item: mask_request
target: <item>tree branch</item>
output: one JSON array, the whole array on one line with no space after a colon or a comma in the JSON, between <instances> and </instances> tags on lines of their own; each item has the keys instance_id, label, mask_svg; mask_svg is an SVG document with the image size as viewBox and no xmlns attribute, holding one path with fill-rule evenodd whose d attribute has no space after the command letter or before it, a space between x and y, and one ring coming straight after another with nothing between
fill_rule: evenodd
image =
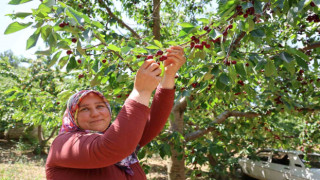
<instances>
[{"instance_id":1,"label":"tree branch","mask_svg":"<svg viewBox=\"0 0 320 180\"><path fill-rule=\"evenodd\" d=\"M102 1L104 0L98 0L99 3L101 7L107 8L106 9L109 15L110 16L115 19L118 23L129 30L133 35L139 39L141 39L141 37L130 27L120 19L114 14L113 13L109 7Z\"/></svg>"},{"instance_id":2,"label":"tree branch","mask_svg":"<svg viewBox=\"0 0 320 180\"><path fill-rule=\"evenodd\" d=\"M305 47L299 49L300 51L304 51L312 49L319 48L320 46L320 42L318 42L308 45Z\"/></svg>"},{"instance_id":3,"label":"tree branch","mask_svg":"<svg viewBox=\"0 0 320 180\"><path fill-rule=\"evenodd\" d=\"M237 117L244 117L251 118L261 116L261 114L252 112L247 112L247 113L236 111L226 111L222 113L210 124L219 124L223 122L227 119L232 116ZM202 136L210 132L215 128L211 125L211 126L205 129L201 129L197 131L192 132L186 135L185 136L185 141L190 141Z\"/></svg>"},{"instance_id":4,"label":"tree branch","mask_svg":"<svg viewBox=\"0 0 320 180\"><path fill-rule=\"evenodd\" d=\"M47 139L43 140L46 142L51 139L58 128L58 126L56 126L52 131L50 135Z\"/></svg>"},{"instance_id":5,"label":"tree branch","mask_svg":"<svg viewBox=\"0 0 320 180\"><path fill-rule=\"evenodd\" d=\"M160 28L161 30L160 23L161 23L160 20L160 4L161 4L160 0L153 0L153 17L152 15L153 19L153 31L154 39L155 39L159 41L160 41Z\"/></svg>"}]
</instances>

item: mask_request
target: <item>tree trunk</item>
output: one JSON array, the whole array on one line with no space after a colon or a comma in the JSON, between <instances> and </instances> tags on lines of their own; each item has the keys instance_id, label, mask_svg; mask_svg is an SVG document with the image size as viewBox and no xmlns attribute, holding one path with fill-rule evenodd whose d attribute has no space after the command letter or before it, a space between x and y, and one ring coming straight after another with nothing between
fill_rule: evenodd
<instances>
[{"instance_id":1,"label":"tree trunk","mask_svg":"<svg viewBox=\"0 0 320 180\"><path fill-rule=\"evenodd\" d=\"M161 21L160 23L160 7L161 3L160 0L153 0L153 31L154 39L160 41L160 27L161 29L160 25Z\"/></svg>"},{"instance_id":2,"label":"tree trunk","mask_svg":"<svg viewBox=\"0 0 320 180\"><path fill-rule=\"evenodd\" d=\"M172 155L170 159L168 161L168 179L171 180L182 180L186 179L185 176L185 164L184 151L180 152L179 153L176 149L175 151L174 144L169 142ZM183 135L184 124L183 115L187 104L185 98L184 98L176 104L173 108L172 112L174 115L174 119L170 119L170 131L173 132L178 132ZM182 157L179 161L178 156L182 156ZM182 148L184 149L184 144Z\"/></svg>"},{"instance_id":3,"label":"tree trunk","mask_svg":"<svg viewBox=\"0 0 320 180\"><path fill-rule=\"evenodd\" d=\"M38 127L38 140L39 144L38 149L37 147L34 151L35 154L46 154L44 149L47 141L44 139L43 134L42 127L40 124Z\"/></svg>"}]
</instances>

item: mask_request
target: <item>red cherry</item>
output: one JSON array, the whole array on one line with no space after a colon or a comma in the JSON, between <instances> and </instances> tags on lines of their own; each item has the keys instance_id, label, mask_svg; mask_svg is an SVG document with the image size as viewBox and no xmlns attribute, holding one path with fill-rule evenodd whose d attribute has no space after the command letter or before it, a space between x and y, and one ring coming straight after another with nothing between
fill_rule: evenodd
<instances>
[{"instance_id":1,"label":"red cherry","mask_svg":"<svg viewBox=\"0 0 320 180\"><path fill-rule=\"evenodd\" d=\"M157 52L158 57L159 56L163 54L163 52L164 51L160 50L158 51Z\"/></svg>"},{"instance_id":2,"label":"red cherry","mask_svg":"<svg viewBox=\"0 0 320 180\"><path fill-rule=\"evenodd\" d=\"M233 64L236 64L238 62L234 60L235 61L230 62Z\"/></svg>"},{"instance_id":3,"label":"red cherry","mask_svg":"<svg viewBox=\"0 0 320 180\"><path fill-rule=\"evenodd\" d=\"M153 59L153 56L152 55L148 55L147 57L147 61L149 59Z\"/></svg>"},{"instance_id":4,"label":"red cherry","mask_svg":"<svg viewBox=\"0 0 320 180\"><path fill-rule=\"evenodd\" d=\"M233 95L240 95L242 93L240 92L236 93Z\"/></svg>"},{"instance_id":5,"label":"red cherry","mask_svg":"<svg viewBox=\"0 0 320 180\"><path fill-rule=\"evenodd\" d=\"M195 88L198 86L198 83L192 83L192 87Z\"/></svg>"},{"instance_id":6,"label":"red cherry","mask_svg":"<svg viewBox=\"0 0 320 180\"><path fill-rule=\"evenodd\" d=\"M201 47L204 47L200 45L202 44L196 44L195 47L197 49L201 49Z\"/></svg>"},{"instance_id":7,"label":"red cherry","mask_svg":"<svg viewBox=\"0 0 320 180\"><path fill-rule=\"evenodd\" d=\"M102 63L106 63L106 59L104 59L103 58Z\"/></svg>"},{"instance_id":8,"label":"red cherry","mask_svg":"<svg viewBox=\"0 0 320 180\"><path fill-rule=\"evenodd\" d=\"M203 29L206 31L209 29L208 25L207 27L206 25Z\"/></svg>"},{"instance_id":9,"label":"red cherry","mask_svg":"<svg viewBox=\"0 0 320 180\"><path fill-rule=\"evenodd\" d=\"M241 5L237 5L236 8L237 11L241 11L242 10L242 6Z\"/></svg>"},{"instance_id":10,"label":"red cherry","mask_svg":"<svg viewBox=\"0 0 320 180\"><path fill-rule=\"evenodd\" d=\"M72 38L72 42L75 43L77 42L77 39L76 38Z\"/></svg>"},{"instance_id":11,"label":"red cherry","mask_svg":"<svg viewBox=\"0 0 320 180\"><path fill-rule=\"evenodd\" d=\"M58 105L61 103L59 102L55 103Z\"/></svg>"},{"instance_id":12,"label":"red cherry","mask_svg":"<svg viewBox=\"0 0 320 180\"><path fill-rule=\"evenodd\" d=\"M192 40L194 41L196 38L195 36L192 36L191 39Z\"/></svg>"},{"instance_id":13,"label":"red cherry","mask_svg":"<svg viewBox=\"0 0 320 180\"><path fill-rule=\"evenodd\" d=\"M198 44L200 41L197 37L194 41L196 41L194 42Z\"/></svg>"},{"instance_id":14,"label":"red cherry","mask_svg":"<svg viewBox=\"0 0 320 180\"><path fill-rule=\"evenodd\" d=\"M78 77L78 79L80 79L84 77L84 75L83 74L79 74Z\"/></svg>"},{"instance_id":15,"label":"red cherry","mask_svg":"<svg viewBox=\"0 0 320 180\"><path fill-rule=\"evenodd\" d=\"M65 25L64 21L63 23L60 23L59 26L61 28L63 28Z\"/></svg>"},{"instance_id":16,"label":"red cherry","mask_svg":"<svg viewBox=\"0 0 320 180\"><path fill-rule=\"evenodd\" d=\"M248 17L248 14L244 14L243 17L246 18Z\"/></svg>"},{"instance_id":17,"label":"red cherry","mask_svg":"<svg viewBox=\"0 0 320 180\"><path fill-rule=\"evenodd\" d=\"M159 60L162 61L166 60L168 58L166 57L168 56L164 55L160 57Z\"/></svg>"},{"instance_id":18,"label":"red cherry","mask_svg":"<svg viewBox=\"0 0 320 180\"><path fill-rule=\"evenodd\" d=\"M141 58L143 56L141 55L137 55L136 58Z\"/></svg>"},{"instance_id":19,"label":"red cherry","mask_svg":"<svg viewBox=\"0 0 320 180\"><path fill-rule=\"evenodd\" d=\"M210 44L206 44L205 46L208 50L211 46Z\"/></svg>"},{"instance_id":20,"label":"red cherry","mask_svg":"<svg viewBox=\"0 0 320 180\"><path fill-rule=\"evenodd\" d=\"M80 64L82 63L82 60L80 59L76 61Z\"/></svg>"},{"instance_id":21,"label":"red cherry","mask_svg":"<svg viewBox=\"0 0 320 180\"><path fill-rule=\"evenodd\" d=\"M237 83L242 86L244 86L244 82L241 80L240 79Z\"/></svg>"},{"instance_id":22,"label":"red cherry","mask_svg":"<svg viewBox=\"0 0 320 180\"><path fill-rule=\"evenodd\" d=\"M72 54L72 51L71 50L67 50L66 54L67 52L67 56L68 55Z\"/></svg>"},{"instance_id":23,"label":"red cherry","mask_svg":"<svg viewBox=\"0 0 320 180\"><path fill-rule=\"evenodd\" d=\"M249 65L249 63L247 63L244 65L248 67Z\"/></svg>"},{"instance_id":24,"label":"red cherry","mask_svg":"<svg viewBox=\"0 0 320 180\"><path fill-rule=\"evenodd\" d=\"M195 43L193 42L190 43L190 48L192 49L195 45Z\"/></svg>"},{"instance_id":25,"label":"red cherry","mask_svg":"<svg viewBox=\"0 0 320 180\"><path fill-rule=\"evenodd\" d=\"M212 29L208 29L207 32L208 33L210 33Z\"/></svg>"},{"instance_id":26,"label":"red cherry","mask_svg":"<svg viewBox=\"0 0 320 180\"><path fill-rule=\"evenodd\" d=\"M228 29L232 29L233 27L233 25L231 24L226 28Z\"/></svg>"},{"instance_id":27,"label":"red cherry","mask_svg":"<svg viewBox=\"0 0 320 180\"><path fill-rule=\"evenodd\" d=\"M313 1L310 3L311 7L315 7L316 5Z\"/></svg>"},{"instance_id":28,"label":"red cherry","mask_svg":"<svg viewBox=\"0 0 320 180\"><path fill-rule=\"evenodd\" d=\"M207 43L206 41L202 41L201 45L205 46Z\"/></svg>"},{"instance_id":29,"label":"red cherry","mask_svg":"<svg viewBox=\"0 0 320 180\"><path fill-rule=\"evenodd\" d=\"M304 72L305 71L301 69L299 72L300 75L301 73L301 76Z\"/></svg>"},{"instance_id":30,"label":"red cherry","mask_svg":"<svg viewBox=\"0 0 320 180\"><path fill-rule=\"evenodd\" d=\"M230 64L230 61L226 60L222 61L228 66L230 66L231 62Z\"/></svg>"},{"instance_id":31,"label":"red cherry","mask_svg":"<svg viewBox=\"0 0 320 180\"><path fill-rule=\"evenodd\" d=\"M226 29L223 33L223 36L227 36L228 33Z\"/></svg>"}]
</instances>

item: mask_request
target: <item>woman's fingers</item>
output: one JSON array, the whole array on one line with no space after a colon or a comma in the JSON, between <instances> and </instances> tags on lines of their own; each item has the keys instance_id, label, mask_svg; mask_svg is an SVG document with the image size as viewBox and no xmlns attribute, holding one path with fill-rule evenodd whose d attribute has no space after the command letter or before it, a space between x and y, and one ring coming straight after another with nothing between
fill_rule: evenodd
<instances>
[{"instance_id":1,"label":"woman's fingers","mask_svg":"<svg viewBox=\"0 0 320 180\"><path fill-rule=\"evenodd\" d=\"M160 76L161 72L163 71L159 68L155 70L151 73L156 76ZM160 77L160 78L161 78L162 77Z\"/></svg>"},{"instance_id":2,"label":"woman's fingers","mask_svg":"<svg viewBox=\"0 0 320 180\"><path fill-rule=\"evenodd\" d=\"M152 63L156 63L155 62L153 59L151 59L144 61L144 62L141 66L140 68L143 69L147 69Z\"/></svg>"},{"instance_id":3,"label":"woman's fingers","mask_svg":"<svg viewBox=\"0 0 320 180\"><path fill-rule=\"evenodd\" d=\"M150 64L148 68L151 72L157 69L159 69L160 66L156 63L155 62L151 64L151 66Z\"/></svg>"}]
</instances>

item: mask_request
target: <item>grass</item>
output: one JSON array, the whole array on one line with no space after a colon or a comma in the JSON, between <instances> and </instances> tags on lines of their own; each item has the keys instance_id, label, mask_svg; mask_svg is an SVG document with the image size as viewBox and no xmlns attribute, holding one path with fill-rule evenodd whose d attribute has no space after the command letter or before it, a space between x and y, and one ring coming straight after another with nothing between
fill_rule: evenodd
<instances>
[{"instance_id":1,"label":"grass","mask_svg":"<svg viewBox=\"0 0 320 180\"><path fill-rule=\"evenodd\" d=\"M33 154L30 150L26 150L21 148L21 144L12 142L8 142L4 140L0 140L0 179L3 180L41 180L45 179L45 162L46 156L37 156Z\"/></svg>"}]
</instances>

